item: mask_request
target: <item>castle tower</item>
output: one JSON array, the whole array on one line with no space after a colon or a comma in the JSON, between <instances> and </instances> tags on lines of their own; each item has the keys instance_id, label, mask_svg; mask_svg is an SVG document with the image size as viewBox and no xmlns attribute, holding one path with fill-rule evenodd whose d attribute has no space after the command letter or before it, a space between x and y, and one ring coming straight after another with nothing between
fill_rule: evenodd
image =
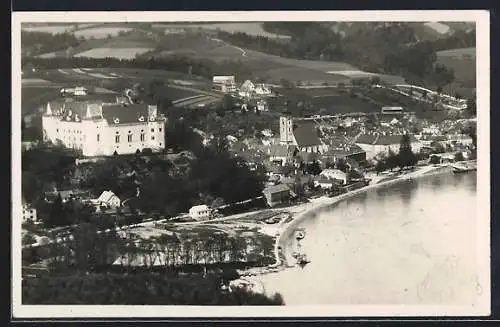
<instances>
[{"instance_id":1,"label":"castle tower","mask_svg":"<svg viewBox=\"0 0 500 327\"><path fill-rule=\"evenodd\" d=\"M280 117L280 143L283 144L292 144L293 142L293 120L291 116L284 116Z\"/></svg>"}]
</instances>

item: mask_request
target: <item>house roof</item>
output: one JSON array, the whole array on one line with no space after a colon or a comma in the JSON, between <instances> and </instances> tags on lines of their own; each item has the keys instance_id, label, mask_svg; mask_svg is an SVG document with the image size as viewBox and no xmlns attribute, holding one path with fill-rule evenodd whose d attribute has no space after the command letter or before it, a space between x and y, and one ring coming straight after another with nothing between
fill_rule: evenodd
<instances>
[{"instance_id":1,"label":"house roof","mask_svg":"<svg viewBox=\"0 0 500 327\"><path fill-rule=\"evenodd\" d=\"M371 135L363 134L365 135L361 135L357 138L356 143L361 144L384 145L388 145L399 144L401 141L402 135L397 134L385 135ZM410 140L413 144L413 142L417 142L417 140L414 135L410 135Z\"/></svg>"},{"instance_id":2,"label":"house roof","mask_svg":"<svg viewBox=\"0 0 500 327\"><path fill-rule=\"evenodd\" d=\"M192 207L191 207L190 211L207 210L210 208L206 205L197 205Z\"/></svg>"},{"instance_id":3,"label":"house roof","mask_svg":"<svg viewBox=\"0 0 500 327\"><path fill-rule=\"evenodd\" d=\"M335 182L331 179L327 178L327 177L322 175L318 175L313 178L314 181L322 183L332 183Z\"/></svg>"},{"instance_id":4,"label":"house roof","mask_svg":"<svg viewBox=\"0 0 500 327\"><path fill-rule=\"evenodd\" d=\"M270 193L268 194L278 193L286 191L290 191L290 188L285 184L276 184L278 185L273 185L265 187L263 191L263 193Z\"/></svg>"},{"instance_id":5,"label":"house roof","mask_svg":"<svg viewBox=\"0 0 500 327\"><path fill-rule=\"evenodd\" d=\"M98 201L101 202L106 203L110 201L113 196L117 196L111 191L103 191L103 193L99 196Z\"/></svg>"},{"instance_id":6,"label":"house roof","mask_svg":"<svg viewBox=\"0 0 500 327\"><path fill-rule=\"evenodd\" d=\"M341 157L345 157L351 155L365 152L362 148L355 144L351 144L349 145L344 147L332 148L331 146L325 154L325 156Z\"/></svg>"},{"instance_id":7,"label":"house roof","mask_svg":"<svg viewBox=\"0 0 500 327\"><path fill-rule=\"evenodd\" d=\"M334 178L345 179L347 175L342 171L338 169L325 169L319 174L322 176L324 176L328 178Z\"/></svg>"},{"instance_id":8,"label":"house roof","mask_svg":"<svg viewBox=\"0 0 500 327\"><path fill-rule=\"evenodd\" d=\"M300 147L309 146L314 146L323 145L319 138L318 133L316 129L316 125L312 122L306 121L308 122L303 122L297 123L293 131L294 136L298 146Z\"/></svg>"}]
</instances>

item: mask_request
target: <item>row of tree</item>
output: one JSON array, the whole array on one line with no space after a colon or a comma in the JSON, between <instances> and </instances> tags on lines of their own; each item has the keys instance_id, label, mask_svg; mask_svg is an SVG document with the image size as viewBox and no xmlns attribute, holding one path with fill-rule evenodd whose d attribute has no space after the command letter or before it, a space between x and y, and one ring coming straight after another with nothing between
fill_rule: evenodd
<instances>
[{"instance_id":1,"label":"row of tree","mask_svg":"<svg viewBox=\"0 0 500 327\"><path fill-rule=\"evenodd\" d=\"M124 235L119 236L114 229L112 216L108 216L106 221L94 219L89 222L81 222L71 229L72 238L67 234L60 243L51 243L35 254L40 258L46 258L50 268L55 271L108 271L113 270L112 265L123 268L127 271L136 267L151 268L156 268L162 271L176 271L177 267L192 266L208 266L216 264L234 264L243 263L250 266L264 266L274 262L273 241L270 237L255 237L245 238L229 235L209 229L204 231L200 230L195 233L175 233L169 232L148 238L138 236L127 230Z\"/></svg>"}]
</instances>

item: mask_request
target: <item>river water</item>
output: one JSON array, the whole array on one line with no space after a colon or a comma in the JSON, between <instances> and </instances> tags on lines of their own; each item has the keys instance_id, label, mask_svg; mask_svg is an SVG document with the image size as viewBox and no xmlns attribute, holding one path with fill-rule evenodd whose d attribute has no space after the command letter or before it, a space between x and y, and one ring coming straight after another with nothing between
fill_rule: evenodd
<instances>
[{"instance_id":1,"label":"river water","mask_svg":"<svg viewBox=\"0 0 500 327\"><path fill-rule=\"evenodd\" d=\"M311 262L303 268L296 267L260 277L268 295L279 291L287 305L312 305L316 304L343 305L355 304L380 305L414 304L437 305L471 305L477 301L478 288L476 250L476 175L472 173L460 174L442 173L372 189L315 212L298 226L305 228L306 236L301 243L301 250L306 253ZM296 249L296 241L291 239L287 247L289 253Z\"/></svg>"}]
</instances>

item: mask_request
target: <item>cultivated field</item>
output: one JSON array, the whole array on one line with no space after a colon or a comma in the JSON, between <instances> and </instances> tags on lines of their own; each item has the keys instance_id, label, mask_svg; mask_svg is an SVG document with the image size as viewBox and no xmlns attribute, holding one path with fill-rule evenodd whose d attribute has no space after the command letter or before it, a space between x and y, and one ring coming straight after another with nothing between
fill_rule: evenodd
<instances>
[{"instance_id":1,"label":"cultivated field","mask_svg":"<svg viewBox=\"0 0 500 327\"><path fill-rule=\"evenodd\" d=\"M236 33L240 32L255 36L261 36L271 38L288 39L291 37L287 35L282 35L266 32L262 27L262 23L256 22L239 22L235 23L216 23L194 24L153 24L153 28L164 28L166 33L168 33L173 29L197 29L214 30L218 30L230 33Z\"/></svg>"},{"instance_id":2,"label":"cultivated field","mask_svg":"<svg viewBox=\"0 0 500 327\"><path fill-rule=\"evenodd\" d=\"M149 52L154 49L150 48L94 48L74 55L74 57L78 57L101 58L108 58L129 59L133 59L142 54Z\"/></svg>"},{"instance_id":3,"label":"cultivated field","mask_svg":"<svg viewBox=\"0 0 500 327\"><path fill-rule=\"evenodd\" d=\"M100 39L107 38L110 34L112 37L118 35L121 33L126 33L132 31L132 28L124 27L90 27L92 28L81 29L74 32L74 35L79 38L83 37L84 38L89 39L93 38L96 39Z\"/></svg>"}]
</instances>

